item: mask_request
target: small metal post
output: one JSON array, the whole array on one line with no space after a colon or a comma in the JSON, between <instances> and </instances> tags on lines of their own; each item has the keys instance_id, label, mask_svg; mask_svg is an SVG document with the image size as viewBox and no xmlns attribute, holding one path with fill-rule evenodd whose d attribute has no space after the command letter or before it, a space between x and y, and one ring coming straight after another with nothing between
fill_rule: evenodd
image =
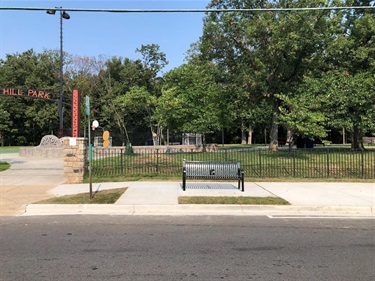
<instances>
[{"instance_id":1,"label":"small metal post","mask_svg":"<svg viewBox=\"0 0 375 281\"><path fill-rule=\"evenodd\" d=\"M158 157L159 159L158 154L159 149L156 149L156 173L158 173L158 165L159 163L158 162Z\"/></svg>"},{"instance_id":2,"label":"small metal post","mask_svg":"<svg viewBox=\"0 0 375 281\"><path fill-rule=\"evenodd\" d=\"M330 170L329 155L330 151L328 148L327 153L327 178L331 177L330 176Z\"/></svg>"},{"instance_id":3,"label":"small metal post","mask_svg":"<svg viewBox=\"0 0 375 281\"><path fill-rule=\"evenodd\" d=\"M366 178L365 177L365 173L364 162L364 151L365 150L361 149L361 158L362 170L361 168L362 172L362 179Z\"/></svg>"},{"instance_id":4,"label":"small metal post","mask_svg":"<svg viewBox=\"0 0 375 281\"><path fill-rule=\"evenodd\" d=\"M182 185L183 191L186 191L186 169L187 168L183 167L183 181Z\"/></svg>"},{"instance_id":5,"label":"small metal post","mask_svg":"<svg viewBox=\"0 0 375 281\"><path fill-rule=\"evenodd\" d=\"M92 150L91 137L90 120L90 115L88 115L88 129L89 147L89 181L89 187L90 199L92 199L93 198L92 193Z\"/></svg>"},{"instance_id":6,"label":"small metal post","mask_svg":"<svg viewBox=\"0 0 375 281\"><path fill-rule=\"evenodd\" d=\"M293 177L296 177L296 159L295 150L292 151L293 159Z\"/></svg>"},{"instance_id":7,"label":"small metal post","mask_svg":"<svg viewBox=\"0 0 375 281\"><path fill-rule=\"evenodd\" d=\"M122 153L123 149L121 147L120 152L120 175L123 175L123 151Z\"/></svg>"},{"instance_id":8,"label":"small metal post","mask_svg":"<svg viewBox=\"0 0 375 281\"><path fill-rule=\"evenodd\" d=\"M241 174L242 184L242 192L244 192L244 172L245 171L241 170Z\"/></svg>"},{"instance_id":9,"label":"small metal post","mask_svg":"<svg viewBox=\"0 0 375 281\"><path fill-rule=\"evenodd\" d=\"M260 177L262 177L262 166L261 155L261 151L259 148L259 159L260 173Z\"/></svg>"}]
</instances>

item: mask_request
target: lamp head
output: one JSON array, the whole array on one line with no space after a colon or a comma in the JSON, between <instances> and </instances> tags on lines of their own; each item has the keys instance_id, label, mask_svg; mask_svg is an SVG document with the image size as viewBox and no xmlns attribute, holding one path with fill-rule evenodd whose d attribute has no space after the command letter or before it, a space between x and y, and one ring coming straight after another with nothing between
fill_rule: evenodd
<instances>
[{"instance_id":1,"label":"lamp head","mask_svg":"<svg viewBox=\"0 0 375 281\"><path fill-rule=\"evenodd\" d=\"M99 122L96 120L95 119L92 123L92 126L91 126L93 130L94 130L99 127Z\"/></svg>"},{"instance_id":2,"label":"lamp head","mask_svg":"<svg viewBox=\"0 0 375 281\"><path fill-rule=\"evenodd\" d=\"M55 15L56 11L57 10L47 10L46 13L51 15Z\"/></svg>"},{"instance_id":3,"label":"lamp head","mask_svg":"<svg viewBox=\"0 0 375 281\"><path fill-rule=\"evenodd\" d=\"M62 13L62 18L67 19L67 20L70 19L70 15L64 11Z\"/></svg>"}]
</instances>

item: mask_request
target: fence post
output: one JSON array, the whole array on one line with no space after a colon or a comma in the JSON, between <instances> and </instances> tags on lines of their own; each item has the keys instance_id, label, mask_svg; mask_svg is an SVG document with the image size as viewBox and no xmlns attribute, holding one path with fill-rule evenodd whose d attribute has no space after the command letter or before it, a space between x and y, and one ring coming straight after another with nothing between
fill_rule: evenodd
<instances>
[{"instance_id":1,"label":"fence post","mask_svg":"<svg viewBox=\"0 0 375 281\"><path fill-rule=\"evenodd\" d=\"M331 177L330 176L330 172L329 159L330 150L328 148L327 150L327 178Z\"/></svg>"},{"instance_id":2,"label":"fence post","mask_svg":"<svg viewBox=\"0 0 375 281\"><path fill-rule=\"evenodd\" d=\"M364 168L365 170L364 165L364 151L365 150L361 149L361 157L362 171L362 179L366 178L365 177L365 173Z\"/></svg>"},{"instance_id":3,"label":"fence post","mask_svg":"<svg viewBox=\"0 0 375 281\"><path fill-rule=\"evenodd\" d=\"M123 148L121 148L120 151L120 175L123 175Z\"/></svg>"},{"instance_id":4,"label":"fence post","mask_svg":"<svg viewBox=\"0 0 375 281\"><path fill-rule=\"evenodd\" d=\"M156 173L158 173L158 160L159 156L158 158L159 152L158 154L159 149L156 149Z\"/></svg>"},{"instance_id":5,"label":"fence post","mask_svg":"<svg viewBox=\"0 0 375 281\"><path fill-rule=\"evenodd\" d=\"M260 170L259 168L260 173L260 177L262 177L262 168L261 153L261 149L259 149L259 162Z\"/></svg>"},{"instance_id":6,"label":"fence post","mask_svg":"<svg viewBox=\"0 0 375 281\"><path fill-rule=\"evenodd\" d=\"M296 151L294 150L292 150L293 160L293 176L295 179L296 175L296 158L295 160L296 156Z\"/></svg>"}]
</instances>

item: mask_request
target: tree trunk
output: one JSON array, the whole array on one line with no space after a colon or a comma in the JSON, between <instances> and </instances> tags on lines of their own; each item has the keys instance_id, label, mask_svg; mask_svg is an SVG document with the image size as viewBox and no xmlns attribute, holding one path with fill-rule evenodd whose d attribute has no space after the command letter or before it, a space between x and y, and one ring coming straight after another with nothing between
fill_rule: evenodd
<instances>
[{"instance_id":1,"label":"tree trunk","mask_svg":"<svg viewBox=\"0 0 375 281\"><path fill-rule=\"evenodd\" d=\"M205 134L202 134L202 148L203 148L202 152L207 152L206 147L206 143Z\"/></svg>"},{"instance_id":2,"label":"tree trunk","mask_svg":"<svg viewBox=\"0 0 375 281\"><path fill-rule=\"evenodd\" d=\"M264 132L264 144L267 144L267 130L265 127Z\"/></svg>"},{"instance_id":3,"label":"tree trunk","mask_svg":"<svg viewBox=\"0 0 375 281\"><path fill-rule=\"evenodd\" d=\"M243 129L241 132L241 144L247 144L247 140L246 133Z\"/></svg>"},{"instance_id":4,"label":"tree trunk","mask_svg":"<svg viewBox=\"0 0 375 281\"><path fill-rule=\"evenodd\" d=\"M273 151L277 151L278 149L278 131L279 109L279 105L280 103L278 99L274 98L273 101L273 112L271 129L270 136L270 140L269 149Z\"/></svg>"},{"instance_id":5,"label":"tree trunk","mask_svg":"<svg viewBox=\"0 0 375 281\"><path fill-rule=\"evenodd\" d=\"M362 139L361 136L358 126L354 125L353 129L353 133L352 140L351 148L355 150L360 150L361 148L360 143Z\"/></svg>"},{"instance_id":6,"label":"tree trunk","mask_svg":"<svg viewBox=\"0 0 375 281\"><path fill-rule=\"evenodd\" d=\"M294 134L289 128L287 131L286 144L288 144L289 148L289 149L293 149L292 148L294 144Z\"/></svg>"},{"instance_id":7,"label":"tree trunk","mask_svg":"<svg viewBox=\"0 0 375 281\"><path fill-rule=\"evenodd\" d=\"M245 128L245 123L243 119L242 118L241 125L241 144L247 144L247 138Z\"/></svg>"},{"instance_id":8,"label":"tree trunk","mask_svg":"<svg viewBox=\"0 0 375 281\"><path fill-rule=\"evenodd\" d=\"M157 127L158 141L158 145L162 145L164 143L165 145L165 142L163 128L162 126L158 125Z\"/></svg>"},{"instance_id":9,"label":"tree trunk","mask_svg":"<svg viewBox=\"0 0 375 281\"><path fill-rule=\"evenodd\" d=\"M125 142L127 138L128 143L129 141L125 125L122 124L116 117L115 115L115 119L118 127L119 128L122 142L122 146L125 146L126 144Z\"/></svg>"},{"instance_id":10,"label":"tree trunk","mask_svg":"<svg viewBox=\"0 0 375 281\"><path fill-rule=\"evenodd\" d=\"M248 140L247 144L248 142L248 144L252 144L253 140L252 142L253 131L252 126L250 123L249 125Z\"/></svg>"},{"instance_id":11,"label":"tree trunk","mask_svg":"<svg viewBox=\"0 0 375 281\"><path fill-rule=\"evenodd\" d=\"M155 132L155 130L152 124L151 123L150 121L150 129L151 135L153 142L153 146L156 146L157 144L157 132Z\"/></svg>"}]
</instances>

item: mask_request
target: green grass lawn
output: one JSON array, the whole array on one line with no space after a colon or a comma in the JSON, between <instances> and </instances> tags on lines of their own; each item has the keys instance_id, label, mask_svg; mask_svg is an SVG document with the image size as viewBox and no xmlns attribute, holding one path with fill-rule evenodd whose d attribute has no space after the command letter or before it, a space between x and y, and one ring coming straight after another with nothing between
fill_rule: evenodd
<instances>
[{"instance_id":1,"label":"green grass lawn","mask_svg":"<svg viewBox=\"0 0 375 281\"><path fill-rule=\"evenodd\" d=\"M290 205L290 203L283 199L278 197L217 197L199 196L187 197L183 196L178 198L179 204L228 204L251 205Z\"/></svg>"},{"instance_id":2,"label":"green grass lawn","mask_svg":"<svg viewBox=\"0 0 375 281\"><path fill-rule=\"evenodd\" d=\"M18 153L19 151L19 147L17 146L2 146L4 147L0 147L0 154L7 153Z\"/></svg>"},{"instance_id":3,"label":"green grass lawn","mask_svg":"<svg viewBox=\"0 0 375 281\"><path fill-rule=\"evenodd\" d=\"M33 204L112 204L116 202L120 197L127 189L127 187L123 187L125 188L121 188L106 190L98 191L93 194L93 198L91 200L89 193L83 193L71 195L62 196L40 201Z\"/></svg>"},{"instance_id":4,"label":"green grass lawn","mask_svg":"<svg viewBox=\"0 0 375 281\"><path fill-rule=\"evenodd\" d=\"M2 146L4 147L0 147L0 154L13 153L18 153L19 151L19 147L13 146ZM0 172L3 171L4 171L10 168L10 164L6 162L1 162L1 159L0 162Z\"/></svg>"},{"instance_id":5,"label":"green grass lawn","mask_svg":"<svg viewBox=\"0 0 375 281\"><path fill-rule=\"evenodd\" d=\"M0 162L0 172L6 170L10 168L10 164L6 162Z\"/></svg>"}]
</instances>

